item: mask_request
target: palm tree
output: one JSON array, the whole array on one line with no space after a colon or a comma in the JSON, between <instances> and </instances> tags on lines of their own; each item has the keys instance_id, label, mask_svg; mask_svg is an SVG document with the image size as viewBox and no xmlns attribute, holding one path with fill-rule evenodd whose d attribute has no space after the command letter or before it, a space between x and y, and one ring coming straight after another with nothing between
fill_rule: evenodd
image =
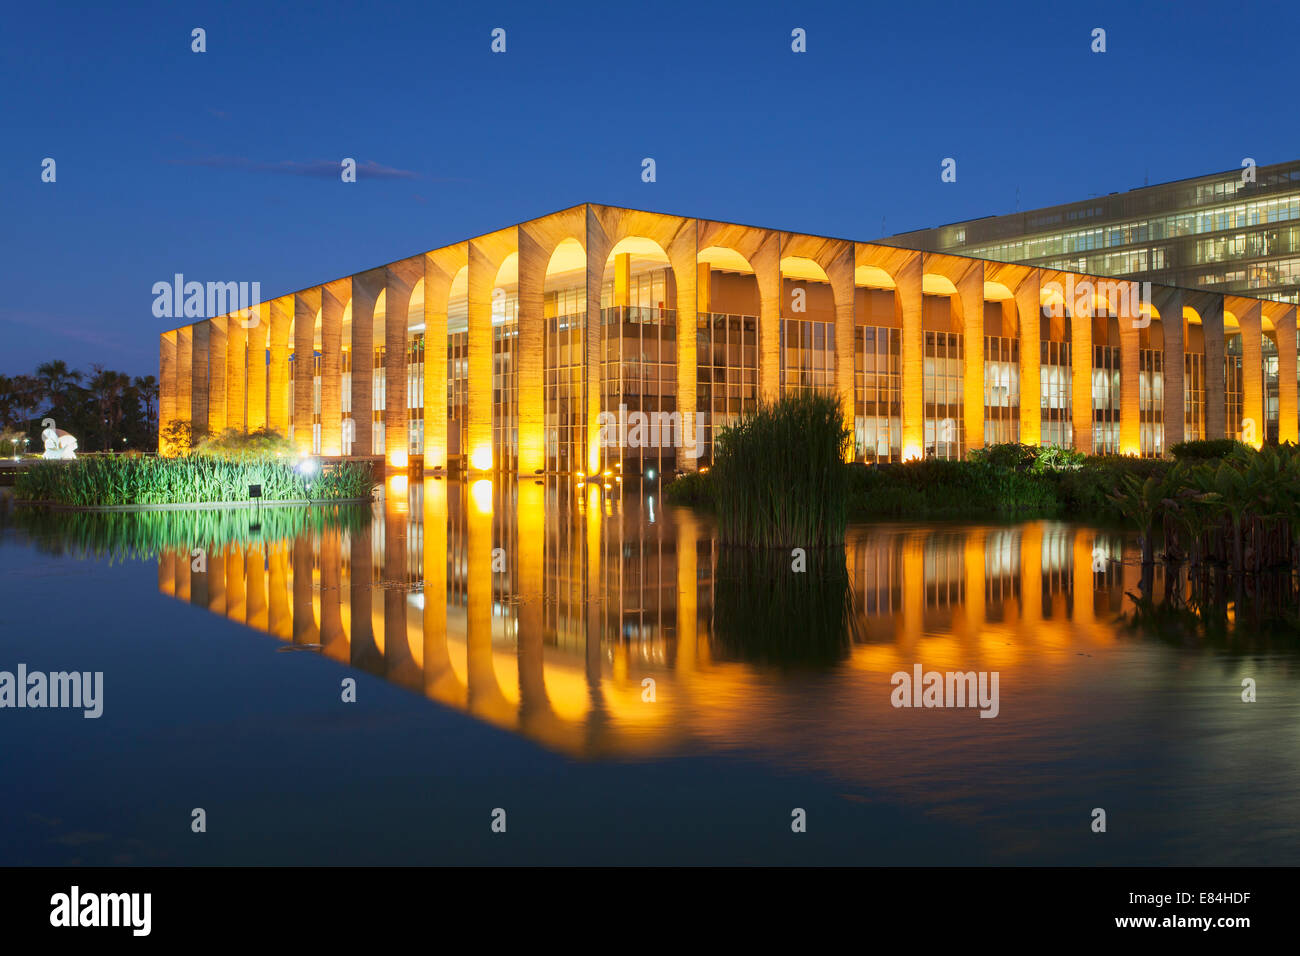
<instances>
[{"instance_id":1,"label":"palm tree","mask_svg":"<svg viewBox=\"0 0 1300 956\"><path fill-rule=\"evenodd\" d=\"M80 383L84 374L77 370L70 370L64 360L53 360L37 366L36 379L39 384L44 398L49 402L50 410L62 413L69 408L68 397L72 388Z\"/></svg>"},{"instance_id":2,"label":"palm tree","mask_svg":"<svg viewBox=\"0 0 1300 956\"><path fill-rule=\"evenodd\" d=\"M113 439L119 429L124 413L124 399L131 380L126 374L106 369L101 365L95 364L91 366L94 375L89 384L89 390L97 405L100 413L99 418L104 430L104 451L111 451Z\"/></svg>"},{"instance_id":3,"label":"palm tree","mask_svg":"<svg viewBox=\"0 0 1300 956\"><path fill-rule=\"evenodd\" d=\"M134 378L133 386L139 393L143 406L145 421L151 434L156 434L157 424L157 404L159 393L159 387L157 379L152 375Z\"/></svg>"}]
</instances>

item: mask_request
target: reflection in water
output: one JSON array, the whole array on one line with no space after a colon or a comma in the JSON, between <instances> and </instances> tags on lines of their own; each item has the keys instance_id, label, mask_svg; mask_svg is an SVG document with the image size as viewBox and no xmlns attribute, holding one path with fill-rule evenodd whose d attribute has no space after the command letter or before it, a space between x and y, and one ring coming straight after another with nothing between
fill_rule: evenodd
<instances>
[{"instance_id":1,"label":"reflection in water","mask_svg":"<svg viewBox=\"0 0 1300 956\"><path fill-rule=\"evenodd\" d=\"M750 558L715 545L704 517L685 509L663 508L654 496L556 480L465 484L431 479L420 483L390 482L371 522L315 522L290 538L215 544L204 574L192 571L188 547L165 550L158 561L160 590L297 645L319 645L322 654L571 755L596 757L735 746L802 751L810 722L818 727L820 755L804 753L804 759L850 761L856 724L889 726L903 718L888 707L889 676L918 662L937 670L1000 670L1004 697L1017 694L996 723L1007 733L1017 712L1049 720L1068 711L1055 700L1080 679L1080 661L1117 643L1126 591L1137 592L1139 567L1121 535L1047 521L1008 527L852 528L842 560L810 553L805 574L792 573L790 556ZM943 720L944 732L959 737L989 730ZM808 664L822 672L814 693L799 676Z\"/></svg>"}]
</instances>

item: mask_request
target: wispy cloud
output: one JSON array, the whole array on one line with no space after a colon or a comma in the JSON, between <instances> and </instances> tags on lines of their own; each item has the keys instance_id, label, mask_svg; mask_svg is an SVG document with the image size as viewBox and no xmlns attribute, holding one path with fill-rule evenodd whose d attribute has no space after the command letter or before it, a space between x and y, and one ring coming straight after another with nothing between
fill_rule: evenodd
<instances>
[{"instance_id":1,"label":"wispy cloud","mask_svg":"<svg viewBox=\"0 0 1300 956\"><path fill-rule=\"evenodd\" d=\"M198 158L169 160L169 164L176 165L232 169L314 178L338 178L341 171L341 160L316 160L306 161L286 160L278 162L268 162L237 156L212 155ZM401 180L415 180L426 178L417 172L384 165L371 160L357 163L357 179L367 178Z\"/></svg>"}]
</instances>

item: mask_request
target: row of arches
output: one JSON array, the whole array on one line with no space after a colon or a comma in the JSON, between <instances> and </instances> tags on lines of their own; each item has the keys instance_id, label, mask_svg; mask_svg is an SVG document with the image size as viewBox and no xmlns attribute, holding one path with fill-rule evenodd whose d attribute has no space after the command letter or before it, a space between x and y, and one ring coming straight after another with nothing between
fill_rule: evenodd
<instances>
[{"instance_id":1,"label":"row of arches","mask_svg":"<svg viewBox=\"0 0 1300 956\"><path fill-rule=\"evenodd\" d=\"M841 397L859 457L870 460L959 455L990 440L1055 441L1090 450L1160 453L1167 437L1150 429L1167 389L1153 385L1155 372L1182 391L1187 368L1173 369L1173 352L1201 354L1198 382L1203 393L1219 395L1218 355L1238 328L1250 354L1254 326L1267 333L1277 314L1262 315L1259 302L1168 291L1134 302L1126 285L1013 265L603 207L583 206L263 304L251 330L233 316L212 320L207 348L226 352L225 375L206 380L207 403L164 400L163 416L206 413L208 426L288 428L303 452L385 456L397 466L420 454L428 467L459 462L473 471L578 472L694 466L708 461L713 433L760 401L797 388L832 390ZM1041 411L1046 391L1053 392L1052 415L1069 413L1064 403L1102 413L1064 424ZM636 417L663 424L649 447L637 440ZM1224 428L1201 395L1202 431ZM1161 313L1183 317L1173 335ZM1243 372L1242 387L1253 396L1259 385Z\"/></svg>"}]
</instances>

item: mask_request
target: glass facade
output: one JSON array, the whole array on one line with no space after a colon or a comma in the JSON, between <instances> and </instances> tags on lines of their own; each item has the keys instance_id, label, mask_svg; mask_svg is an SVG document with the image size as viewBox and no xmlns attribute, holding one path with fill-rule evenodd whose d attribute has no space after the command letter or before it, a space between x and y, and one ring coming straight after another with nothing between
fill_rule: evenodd
<instances>
[{"instance_id":1,"label":"glass facade","mask_svg":"<svg viewBox=\"0 0 1300 956\"><path fill-rule=\"evenodd\" d=\"M605 463L637 470L647 467L670 468L675 461L676 408L676 311L671 309L628 306L602 309L602 322L604 357L602 364L602 412L609 416L602 452ZM645 427L638 432L638 420L644 421ZM642 413L645 417L632 418L634 413Z\"/></svg>"},{"instance_id":2,"label":"glass facade","mask_svg":"<svg viewBox=\"0 0 1300 956\"><path fill-rule=\"evenodd\" d=\"M1069 342L1050 341L1043 338L1040 342L1040 368L1041 444L1068 447L1073 446L1072 407L1072 383L1071 346Z\"/></svg>"},{"instance_id":3,"label":"glass facade","mask_svg":"<svg viewBox=\"0 0 1300 956\"><path fill-rule=\"evenodd\" d=\"M855 331L855 453L857 460L869 463L896 462L902 459L901 329L884 327L858 326Z\"/></svg>"},{"instance_id":4,"label":"glass facade","mask_svg":"<svg viewBox=\"0 0 1300 956\"><path fill-rule=\"evenodd\" d=\"M1093 345L1092 391L1092 411L1093 417L1092 454L1120 454L1120 402L1121 398L1120 375L1120 348L1103 345Z\"/></svg>"},{"instance_id":5,"label":"glass facade","mask_svg":"<svg viewBox=\"0 0 1300 956\"><path fill-rule=\"evenodd\" d=\"M963 335L949 332L925 331L924 337L923 382L924 422L923 434L925 458L958 459L963 457L965 441L963 372L964 354Z\"/></svg>"},{"instance_id":6,"label":"glass facade","mask_svg":"<svg viewBox=\"0 0 1300 956\"><path fill-rule=\"evenodd\" d=\"M780 336L781 371L780 382L783 394L797 390L826 390L835 388L835 330L833 322L801 318L782 318Z\"/></svg>"},{"instance_id":7,"label":"glass facade","mask_svg":"<svg viewBox=\"0 0 1300 956\"><path fill-rule=\"evenodd\" d=\"M584 385L585 355L585 289L572 289L547 294L545 300L546 323L545 327L544 422L546 469L550 471L573 472L586 470Z\"/></svg>"},{"instance_id":8,"label":"glass facade","mask_svg":"<svg viewBox=\"0 0 1300 956\"><path fill-rule=\"evenodd\" d=\"M1136 189L1110 196L1010 215L996 216L893 237L890 242L910 247L1119 278L1139 278L1176 286L1238 292L1289 302L1300 302L1300 161L1255 168L1255 181L1244 181L1241 169L1187 181Z\"/></svg>"},{"instance_id":9,"label":"glass facade","mask_svg":"<svg viewBox=\"0 0 1300 956\"><path fill-rule=\"evenodd\" d=\"M491 318L493 329L493 369L492 412L493 462L495 467L513 471L517 469L518 393L518 293L498 289L494 291Z\"/></svg>"},{"instance_id":10,"label":"glass facade","mask_svg":"<svg viewBox=\"0 0 1300 956\"><path fill-rule=\"evenodd\" d=\"M1163 356L1161 351L1152 349L1139 349L1139 444L1141 457L1162 457L1165 451L1164 424Z\"/></svg>"},{"instance_id":11,"label":"glass facade","mask_svg":"<svg viewBox=\"0 0 1300 956\"><path fill-rule=\"evenodd\" d=\"M1243 383L1242 379L1243 363L1241 335L1237 334L1227 338L1224 360L1225 368L1225 403L1226 407L1225 426L1228 437L1243 440Z\"/></svg>"},{"instance_id":12,"label":"glass facade","mask_svg":"<svg viewBox=\"0 0 1300 956\"><path fill-rule=\"evenodd\" d=\"M407 376L408 445L408 454L423 454L424 446L424 373L425 333L408 333Z\"/></svg>"},{"instance_id":13,"label":"glass facade","mask_svg":"<svg viewBox=\"0 0 1300 956\"><path fill-rule=\"evenodd\" d=\"M697 440L703 444L700 462L706 464L712 461L713 440L717 432L739 420L740 416L753 411L758 403L758 320L756 316L718 313L704 313L697 316Z\"/></svg>"},{"instance_id":14,"label":"glass facade","mask_svg":"<svg viewBox=\"0 0 1300 956\"><path fill-rule=\"evenodd\" d=\"M1205 399L1204 354L1199 352L1189 352L1184 355L1184 440L1202 440L1205 436L1205 422L1204 417Z\"/></svg>"},{"instance_id":15,"label":"glass facade","mask_svg":"<svg viewBox=\"0 0 1300 956\"><path fill-rule=\"evenodd\" d=\"M372 434L372 443L371 454L383 456L385 452L385 437L386 431L384 417L387 399L386 366L386 346L380 345L373 349Z\"/></svg>"},{"instance_id":16,"label":"glass facade","mask_svg":"<svg viewBox=\"0 0 1300 956\"><path fill-rule=\"evenodd\" d=\"M1020 348L1018 339L1001 337L985 336L984 341L984 444L989 445L1019 441L1020 405Z\"/></svg>"}]
</instances>

